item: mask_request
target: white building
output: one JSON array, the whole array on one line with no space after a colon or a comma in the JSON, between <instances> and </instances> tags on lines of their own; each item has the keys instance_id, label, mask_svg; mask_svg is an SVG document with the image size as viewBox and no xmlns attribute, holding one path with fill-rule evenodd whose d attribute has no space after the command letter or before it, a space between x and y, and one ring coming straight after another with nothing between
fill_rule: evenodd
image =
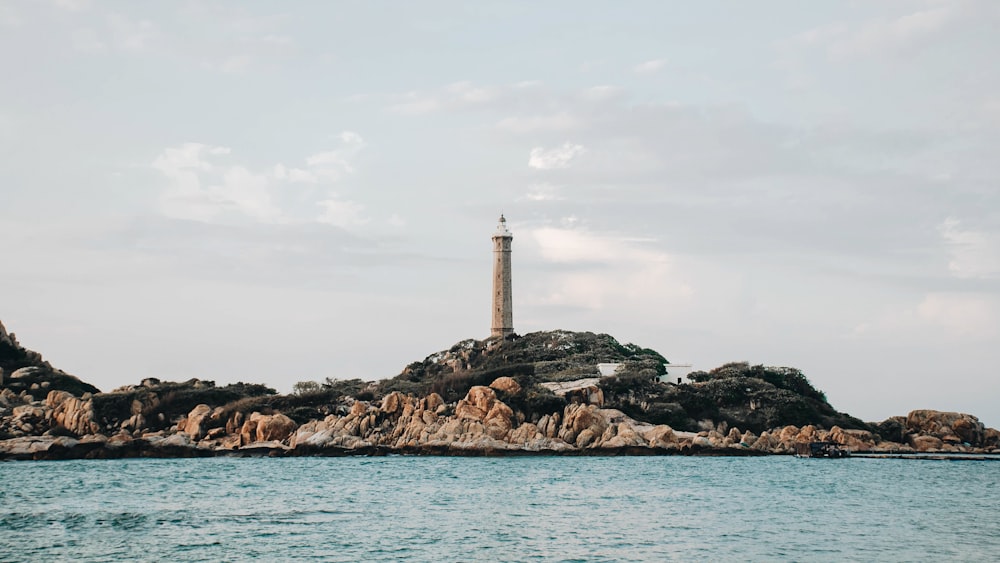
<instances>
[{"instance_id":1,"label":"white building","mask_svg":"<svg viewBox=\"0 0 1000 563\"><path fill-rule=\"evenodd\" d=\"M615 374L622 364L620 363L598 363L597 366L599 372L602 377L607 377L611 376Z\"/></svg>"},{"instance_id":2,"label":"white building","mask_svg":"<svg viewBox=\"0 0 1000 563\"><path fill-rule=\"evenodd\" d=\"M666 372L665 374L659 376L659 381L666 383L677 383L679 379L683 381L686 376L694 370L692 364L688 363L672 363L668 364L665 364Z\"/></svg>"},{"instance_id":3,"label":"white building","mask_svg":"<svg viewBox=\"0 0 1000 563\"><path fill-rule=\"evenodd\" d=\"M677 383L679 379L683 380L690 373L694 370L693 365L689 363L669 363L664 365L666 371L663 375L657 376L659 381L665 383ZM598 363L597 367L601 377L607 377L615 375L622 365L620 362L610 362L606 363Z\"/></svg>"}]
</instances>

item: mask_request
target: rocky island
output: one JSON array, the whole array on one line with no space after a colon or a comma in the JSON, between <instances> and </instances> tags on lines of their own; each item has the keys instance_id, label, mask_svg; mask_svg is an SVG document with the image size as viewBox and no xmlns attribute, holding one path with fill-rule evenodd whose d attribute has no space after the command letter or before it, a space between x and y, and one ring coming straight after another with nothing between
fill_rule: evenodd
<instances>
[{"instance_id":1,"label":"rocky island","mask_svg":"<svg viewBox=\"0 0 1000 563\"><path fill-rule=\"evenodd\" d=\"M324 382L299 382L293 395L281 395L261 384L240 383L218 386L209 381L164 382L154 378L106 392L50 365L37 353L26 349L0 325L0 459L35 459L236 456L432 454L437 455L663 455L761 455L794 453L801 444L825 440L856 452L895 452L1000 453L1000 433L969 414L921 410L873 424L836 411L798 369L731 363L707 372L691 372L687 382L664 381L666 359L655 351L630 344L623 345L609 335L584 332L553 331L465 340L405 367L397 377L376 381L328 379ZM617 364L613 375L601 377L597 363Z\"/></svg>"}]
</instances>

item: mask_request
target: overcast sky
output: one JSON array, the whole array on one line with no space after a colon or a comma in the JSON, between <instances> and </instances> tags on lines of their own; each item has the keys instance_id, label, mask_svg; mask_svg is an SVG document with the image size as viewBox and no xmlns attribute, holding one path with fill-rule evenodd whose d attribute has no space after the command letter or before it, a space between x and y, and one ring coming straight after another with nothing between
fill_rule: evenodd
<instances>
[{"instance_id":1,"label":"overcast sky","mask_svg":"<svg viewBox=\"0 0 1000 563\"><path fill-rule=\"evenodd\" d=\"M393 377L407 364L461 340L490 334L491 233L502 210L513 232L514 326L518 333L554 329L605 332L707 370L730 360L798 367L842 410L872 421L921 408L970 412L996 428L1000 418L1000 2L767 2L152 2L0 2L0 321L55 365L107 390L148 377L265 382L285 392L298 380Z\"/></svg>"}]
</instances>

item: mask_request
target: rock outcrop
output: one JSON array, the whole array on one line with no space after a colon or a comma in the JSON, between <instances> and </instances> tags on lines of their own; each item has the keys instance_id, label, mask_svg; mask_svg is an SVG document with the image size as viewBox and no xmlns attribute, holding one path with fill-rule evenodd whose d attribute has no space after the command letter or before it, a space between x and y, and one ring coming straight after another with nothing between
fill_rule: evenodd
<instances>
[{"instance_id":1,"label":"rock outcrop","mask_svg":"<svg viewBox=\"0 0 1000 563\"><path fill-rule=\"evenodd\" d=\"M98 433L100 428L95 420L93 402L90 398L84 399L76 397L65 391L52 390L48 395L45 402L47 408L52 410L47 414L53 423L79 436Z\"/></svg>"},{"instance_id":2,"label":"rock outcrop","mask_svg":"<svg viewBox=\"0 0 1000 563\"><path fill-rule=\"evenodd\" d=\"M930 435L945 443L956 444L964 443L973 446L984 446L986 435L986 427L974 416L968 414L953 412L944 412L932 410L913 410L906 416L906 429L912 435Z\"/></svg>"},{"instance_id":3,"label":"rock outcrop","mask_svg":"<svg viewBox=\"0 0 1000 563\"><path fill-rule=\"evenodd\" d=\"M70 457L162 457L228 455L325 455L403 453L462 455L515 455L524 453L746 455L792 454L816 442L829 442L853 451L884 452L1000 453L1000 433L969 414L920 410L870 426L833 410L798 370L731 364L696 377L691 385L662 384L655 379L658 354L632 345L622 346L608 336L560 331L528 335L511 341L467 341L408 367L400 377L372 384L352 380L347 387L312 385L308 394L280 395L262 385L239 383L218 387L211 381L162 382L153 378L103 394L43 362L40 355L27 352L0 326L0 459L54 459ZM613 378L594 377L587 363L596 358L621 361L622 367Z\"/></svg>"},{"instance_id":4,"label":"rock outcrop","mask_svg":"<svg viewBox=\"0 0 1000 563\"><path fill-rule=\"evenodd\" d=\"M889 442L866 430L787 425L757 434L723 424L696 432L676 430L667 425L653 425L637 421L621 411L583 403L570 403L561 410L529 421L498 397L495 387L500 387L507 396L516 397L513 387L502 381L496 386L474 386L451 407L436 393L420 398L394 391L375 402L354 400L341 412L299 425L286 414L253 412L248 415L198 403L170 429L151 432L123 428L111 435L100 434L92 399L73 396L63 391L51 391L45 401L22 401L22 397L0 392L0 402L22 402L9 408L11 414L1 419L8 432L16 430L20 436L0 442L0 458L27 459L52 459L62 457L84 457L246 455L305 455L334 452L366 454L380 452L427 453L469 455L524 453L675 453L727 455L793 454L812 442L831 442L854 451L885 452L997 452L1000 432L985 427L972 415L915 410L906 417L909 432L906 443Z\"/></svg>"}]
</instances>

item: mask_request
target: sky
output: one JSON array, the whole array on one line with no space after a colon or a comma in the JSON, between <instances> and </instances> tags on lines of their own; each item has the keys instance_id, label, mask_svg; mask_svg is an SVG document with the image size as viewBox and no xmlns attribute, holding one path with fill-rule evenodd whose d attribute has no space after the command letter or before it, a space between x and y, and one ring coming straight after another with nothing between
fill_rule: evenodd
<instances>
[{"instance_id":1,"label":"sky","mask_svg":"<svg viewBox=\"0 0 1000 563\"><path fill-rule=\"evenodd\" d=\"M706 370L730 361L800 368L838 409L874 422L921 407L973 413L990 426L1000 427L1000 64L1000 3L990 1L536 2L116 2L0 1L0 322L56 366L108 390L148 378L262 382L286 392L299 380L391 378L409 363L468 338L489 336L492 233L502 212L513 232L514 327L518 333L557 329L604 332Z\"/></svg>"}]
</instances>

